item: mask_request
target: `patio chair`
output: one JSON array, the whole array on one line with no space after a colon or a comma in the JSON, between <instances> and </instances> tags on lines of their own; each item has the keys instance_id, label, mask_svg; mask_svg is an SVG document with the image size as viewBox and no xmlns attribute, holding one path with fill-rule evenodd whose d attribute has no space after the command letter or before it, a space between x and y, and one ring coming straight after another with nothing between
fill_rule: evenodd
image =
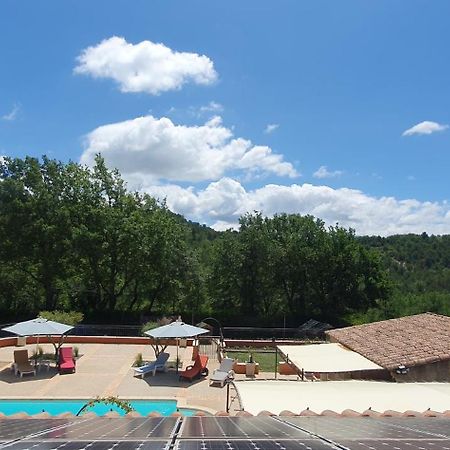
<instances>
[{"instance_id":1,"label":"patio chair","mask_svg":"<svg viewBox=\"0 0 450 450\"><path fill-rule=\"evenodd\" d=\"M13 369L16 375L20 374L21 379L24 374L31 374L36 375L36 367L29 362L28 354L28 350L24 349L20 350L14 350L14 358Z\"/></svg>"},{"instance_id":2,"label":"patio chair","mask_svg":"<svg viewBox=\"0 0 450 450\"><path fill-rule=\"evenodd\" d=\"M205 355L198 355L195 360L194 365L189 366L183 371L179 373L180 380L185 379L191 381L195 378L202 376L208 376L209 370L208 372L207 363L209 358Z\"/></svg>"},{"instance_id":3,"label":"patio chair","mask_svg":"<svg viewBox=\"0 0 450 450\"><path fill-rule=\"evenodd\" d=\"M151 372L154 377L157 370L164 371L166 370L166 364L170 355L164 352L159 354L156 360L150 363L140 367L134 368L134 376L141 376L143 379L145 375Z\"/></svg>"},{"instance_id":4,"label":"patio chair","mask_svg":"<svg viewBox=\"0 0 450 450\"><path fill-rule=\"evenodd\" d=\"M76 369L75 366L75 360L73 354L72 347L61 347L59 350L59 372L60 374L68 372L73 373L74 373Z\"/></svg>"},{"instance_id":5,"label":"patio chair","mask_svg":"<svg viewBox=\"0 0 450 450\"><path fill-rule=\"evenodd\" d=\"M224 358L221 363L220 367L214 371L210 378L210 385L215 384L220 384L221 387L223 387L227 380L233 379L234 375L233 366L235 361L231 358Z\"/></svg>"}]
</instances>

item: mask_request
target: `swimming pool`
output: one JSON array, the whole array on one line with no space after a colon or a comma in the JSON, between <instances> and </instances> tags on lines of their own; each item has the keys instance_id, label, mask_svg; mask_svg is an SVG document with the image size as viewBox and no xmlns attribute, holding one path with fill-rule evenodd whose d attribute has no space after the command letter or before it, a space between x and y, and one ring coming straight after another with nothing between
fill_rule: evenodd
<instances>
[{"instance_id":1,"label":"swimming pool","mask_svg":"<svg viewBox=\"0 0 450 450\"><path fill-rule=\"evenodd\" d=\"M0 412L8 416L20 412L24 412L30 415L46 412L52 416L67 412L77 414L80 410L89 400L0 400ZM152 412L157 412L164 416L168 416L177 411L186 416L191 416L198 411L186 408L177 408L177 404L176 400L129 400L130 403L134 410L144 416ZM84 411L87 412L94 412L100 416L112 411L115 411L122 415L126 413L115 405L95 404Z\"/></svg>"}]
</instances>

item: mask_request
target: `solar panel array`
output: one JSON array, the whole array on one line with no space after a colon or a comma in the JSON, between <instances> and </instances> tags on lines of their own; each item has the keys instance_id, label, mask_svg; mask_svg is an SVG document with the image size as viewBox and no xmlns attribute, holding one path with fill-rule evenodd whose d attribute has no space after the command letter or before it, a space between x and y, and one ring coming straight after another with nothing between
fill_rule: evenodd
<instances>
[{"instance_id":1,"label":"solar panel array","mask_svg":"<svg viewBox=\"0 0 450 450\"><path fill-rule=\"evenodd\" d=\"M387 418L381 419L365 418L297 417L164 417L158 418L109 418L41 419L0 419L0 448L15 450L31 449L36 450L60 449L65 450L120 450L125 449L134 450L328 450L332 449L351 450L450 450L450 418Z\"/></svg>"}]
</instances>

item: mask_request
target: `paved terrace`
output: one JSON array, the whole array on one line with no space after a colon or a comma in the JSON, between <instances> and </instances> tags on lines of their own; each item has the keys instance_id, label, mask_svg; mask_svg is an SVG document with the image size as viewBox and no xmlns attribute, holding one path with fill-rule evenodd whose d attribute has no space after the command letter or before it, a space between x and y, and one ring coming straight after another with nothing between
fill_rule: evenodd
<instances>
[{"instance_id":1,"label":"paved terrace","mask_svg":"<svg viewBox=\"0 0 450 450\"><path fill-rule=\"evenodd\" d=\"M0 399L87 399L92 397L113 395L125 399L176 399L179 407L196 408L212 413L226 409L226 389L215 386L210 387L208 377L193 382L179 381L174 369L164 373L159 373L154 377L148 374L144 379L133 377L132 365L138 353L142 353L144 360L155 360L151 346L126 344L70 344L78 347L80 356L76 365L76 373L59 375L54 367L50 367L49 371L44 367L39 370L36 376L26 375L22 378L16 377L10 369L13 358L13 351L19 347L8 347L0 348ZM192 346L178 351L184 367L191 364ZM171 355L169 361L176 361L176 347L169 346L167 350ZM219 362L210 359L208 365L210 373L219 366ZM240 409L237 398L231 405L230 413L234 414ZM257 379L273 379L273 373L261 373ZM45 353L53 353L53 346L49 344L42 344ZM32 355L35 345L27 345L28 353ZM245 375L236 375L237 380L246 379ZM235 392L231 389L231 395L235 397ZM282 378L296 378L287 376Z\"/></svg>"}]
</instances>

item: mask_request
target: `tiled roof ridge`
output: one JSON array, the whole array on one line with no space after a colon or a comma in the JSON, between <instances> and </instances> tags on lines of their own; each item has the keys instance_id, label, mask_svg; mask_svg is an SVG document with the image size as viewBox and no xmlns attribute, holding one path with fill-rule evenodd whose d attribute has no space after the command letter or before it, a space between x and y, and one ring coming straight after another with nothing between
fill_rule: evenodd
<instances>
[{"instance_id":1,"label":"tiled roof ridge","mask_svg":"<svg viewBox=\"0 0 450 450\"><path fill-rule=\"evenodd\" d=\"M423 313L419 313L406 316L388 319L381 320L357 325L353 325L345 327L339 328L335 328L331 330L326 330L325 333L327 335L332 335L336 332L340 332L345 330L358 329L371 326L375 326L382 323L392 323L397 321L401 321L408 320L412 318L416 318L420 316L435 316L441 318L450 319L450 317L448 316L432 312L425 312Z\"/></svg>"},{"instance_id":2,"label":"tiled roof ridge","mask_svg":"<svg viewBox=\"0 0 450 450\"><path fill-rule=\"evenodd\" d=\"M293 412L289 410L285 410L277 414L264 410L255 415L245 410L237 412L234 416L241 417L272 416L287 417L299 416L306 417L326 417L357 418L377 418L381 417L386 418L397 418L401 417L406 418L410 417L427 418L448 418L450 421L450 410L440 412L429 409L423 412L410 410L402 411L388 410L380 412L370 409L360 412L348 408L340 413L332 410L325 410L319 413L311 410L308 408L299 412ZM45 412L32 415L25 413L18 413L8 416L0 413L0 420L23 419L27 420L40 419L74 419L78 416L68 412L53 416ZM153 412L143 416L136 412L129 413L122 417L118 413L113 411L101 416L91 412L84 414L79 418L97 418L118 419L125 420L133 418L144 417L162 417L161 414ZM219 411L214 414L215 417L234 417L230 413L223 411ZM208 417L209 415L199 410L193 417ZM170 417L179 417L183 415L178 412L174 412Z\"/></svg>"},{"instance_id":3,"label":"tiled roof ridge","mask_svg":"<svg viewBox=\"0 0 450 450\"><path fill-rule=\"evenodd\" d=\"M373 362L389 370L395 370L400 364L409 367L443 361L450 360L450 316L427 312L418 314L332 330L326 332L329 337L353 351L357 352Z\"/></svg>"}]
</instances>

